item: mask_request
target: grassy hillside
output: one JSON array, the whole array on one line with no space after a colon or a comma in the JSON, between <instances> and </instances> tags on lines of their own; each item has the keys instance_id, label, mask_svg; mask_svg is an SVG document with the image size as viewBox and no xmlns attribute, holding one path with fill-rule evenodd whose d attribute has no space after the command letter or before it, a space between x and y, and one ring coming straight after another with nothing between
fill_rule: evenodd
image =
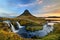
<instances>
[{"instance_id":1,"label":"grassy hillside","mask_svg":"<svg viewBox=\"0 0 60 40\"><path fill-rule=\"evenodd\" d=\"M6 23L0 22L0 30L7 31L7 32L11 32L11 29L10 28Z\"/></svg>"},{"instance_id":2,"label":"grassy hillside","mask_svg":"<svg viewBox=\"0 0 60 40\"><path fill-rule=\"evenodd\" d=\"M30 39L24 38L23 38L20 36L16 34L11 32L7 32L2 30L0 30L0 40L34 40L32 39L28 38Z\"/></svg>"}]
</instances>

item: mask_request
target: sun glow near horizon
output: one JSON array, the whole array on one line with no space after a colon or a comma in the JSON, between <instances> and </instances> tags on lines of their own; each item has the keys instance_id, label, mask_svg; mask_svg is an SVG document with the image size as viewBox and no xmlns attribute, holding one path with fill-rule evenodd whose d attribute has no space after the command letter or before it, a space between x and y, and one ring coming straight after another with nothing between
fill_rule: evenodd
<instances>
[{"instance_id":1,"label":"sun glow near horizon","mask_svg":"<svg viewBox=\"0 0 60 40\"><path fill-rule=\"evenodd\" d=\"M43 14L36 14L35 16L39 17L43 17L54 16L60 17L60 13L47 13Z\"/></svg>"},{"instance_id":2,"label":"sun glow near horizon","mask_svg":"<svg viewBox=\"0 0 60 40\"><path fill-rule=\"evenodd\" d=\"M52 16L56 16L60 17L60 9L58 9L48 12L40 14L36 14L35 16L40 17L45 17Z\"/></svg>"}]
</instances>

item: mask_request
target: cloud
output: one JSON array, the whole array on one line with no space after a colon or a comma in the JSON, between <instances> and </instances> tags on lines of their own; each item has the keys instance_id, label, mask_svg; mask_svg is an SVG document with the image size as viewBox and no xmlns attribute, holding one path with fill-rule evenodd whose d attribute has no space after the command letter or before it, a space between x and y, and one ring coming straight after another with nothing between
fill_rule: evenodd
<instances>
[{"instance_id":1,"label":"cloud","mask_svg":"<svg viewBox=\"0 0 60 40\"><path fill-rule=\"evenodd\" d=\"M60 3L54 3L56 4L52 4L43 6L43 10L48 10L55 9L59 9L60 7Z\"/></svg>"},{"instance_id":2,"label":"cloud","mask_svg":"<svg viewBox=\"0 0 60 40\"><path fill-rule=\"evenodd\" d=\"M56 10L51 11L47 13L39 14L35 14L35 16L39 17L43 17L54 16L60 16L60 9L56 9Z\"/></svg>"},{"instance_id":3,"label":"cloud","mask_svg":"<svg viewBox=\"0 0 60 40\"><path fill-rule=\"evenodd\" d=\"M43 3L43 0L37 0L34 2L25 4L17 3L10 3L9 1L9 5L14 6L21 7L32 6Z\"/></svg>"},{"instance_id":4,"label":"cloud","mask_svg":"<svg viewBox=\"0 0 60 40\"><path fill-rule=\"evenodd\" d=\"M55 4L51 4L53 5L47 5L43 7L43 10L47 10L51 9L57 5Z\"/></svg>"},{"instance_id":5,"label":"cloud","mask_svg":"<svg viewBox=\"0 0 60 40\"><path fill-rule=\"evenodd\" d=\"M24 7L28 6L36 5L33 3L31 4L20 4L16 5L19 7L23 7L26 6Z\"/></svg>"},{"instance_id":6,"label":"cloud","mask_svg":"<svg viewBox=\"0 0 60 40\"><path fill-rule=\"evenodd\" d=\"M43 3L43 0L37 0L38 5L39 4Z\"/></svg>"},{"instance_id":7,"label":"cloud","mask_svg":"<svg viewBox=\"0 0 60 40\"><path fill-rule=\"evenodd\" d=\"M18 16L19 14L13 12L7 11L1 8L0 11L0 17L5 17L14 16Z\"/></svg>"},{"instance_id":8,"label":"cloud","mask_svg":"<svg viewBox=\"0 0 60 40\"><path fill-rule=\"evenodd\" d=\"M60 9L56 9L56 10L51 11L51 13L60 13Z\"/></svg>"},{"instance_id":9,"label":"cloud","mask_svg":"<svg viewBox=\"0 0 60 40\"><path fill-rule=\"evenodd\" d=\"M20 14L12 13L0 13L0 17L11 17L18 16Z\"/></svg>"}]
</instances>

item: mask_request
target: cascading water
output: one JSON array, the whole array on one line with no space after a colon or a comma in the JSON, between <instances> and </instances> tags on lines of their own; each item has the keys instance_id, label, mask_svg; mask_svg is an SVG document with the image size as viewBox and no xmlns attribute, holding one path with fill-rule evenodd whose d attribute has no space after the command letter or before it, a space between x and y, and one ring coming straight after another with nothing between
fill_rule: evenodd
<instances>
[{"instance_id":1,"label":"cascading water","mask_svg":"<svg viewBox=\"0 0 60 40\"><path fill-rule=\"evenodd\" d=\"M12 32L16 33L20 30L15 30L14 26L12 25L10 21L3 21L3 22L8 24L9 28L11 25L11 28Z\"/></svg>"},{"instance_id":2,"label":"cascading water","mask_svg":"<svg viewBox=\"0 0 60 40\"><path fill-rule=\"evenodd\" d=\"M10 24L11 26L11 30L15 33L19 32L19 30L16 30L12 24Z\"/></svg>"},{"instance_id":3,"label":"cascading water","mask_svg":"<svg viewBox=\"0 0 60 40\"><path fill-rule=\"evenodd\" d=\"M25 26L21 26L19 22L16 22L16 23L19 28L23 28Z\"/></svg>"},{"instance_id":4,"label":"cascading water","mask_svg":"<svg viewBox=\"0 0 60 40\"><path fill-rule=\"evenodd\" d=\"M50 25L45 24L43 27L43 30L40 30L34 33L36 33L36 36L43 37L52 31L53 31L53 24L52 26Z\"/></svg>"},{"instance_id":5,"label":"cascading water","mask_svg":"<svg viewBox=\"0 0 60 40\"><path fill-rule=\"evenodd\" d=\"M10 27L11 25L11 28L12 32L16 33L22 36L22 37L29 38L33 37L34 36L44 37L45 36L49 34L47 33L51 33L49 32L53 31L54 27L53 29L53 24L51 22L50 24L48 23L43 26L43 29L38 31L32 32L28 31L30 32L26 31L25 26L21 26L18 21L17 23L16 21L17 27L19 27L19 29L17 31L12 24L10 23L12 22L6 21L3 22L7 23Z\"/></svg>"},{"instance_id":6,"label":"cascading water","mask_svg":"<svg viewBox=\"0 0 60 40\"><path fill-rule=\"evenodd\" d=\"M9 28L10 27L10 23L9 25L10 21L3 21L3 22L8 24Z\"/></svg>"}]
</instances>

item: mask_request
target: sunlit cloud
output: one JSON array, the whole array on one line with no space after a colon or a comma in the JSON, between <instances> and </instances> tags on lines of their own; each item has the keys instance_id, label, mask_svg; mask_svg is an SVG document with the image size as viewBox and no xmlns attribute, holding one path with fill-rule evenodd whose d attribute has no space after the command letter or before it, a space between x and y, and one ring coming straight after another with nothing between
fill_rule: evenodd
<instances>
[{"instance_id":1,"label":"sunlit cloud","mask_svg":"<svg viewBox=\"0 0 60 40\"><path fill-rule=\"evenodd\" d=\"M55 4L51 5L47 5L43 7L43 10L48 10L53 8L57 5Z\"/></svg>"},{"instance_id":2,"label":"sunlit cloud","mask_svg":"<svg viewBox=\"0 0 60 40\"><path fill-rule=\"evenodd\" d=\"M51 12L52 13L59 13L60 15L60 9L57 9Z\"/></svg>"},{"instance_id":3,"label":"sunlit cloud","mask_svg":"<svg viewBox=\"0 0 60 40\"><path fill-rule=\"evenodd\" d=\"M54 16L60 16L60 9L56 9L56 10L51 11L47 13L39 14L35 14L35 16L39 17L43 17Z\"/></svg>"},{"instance_id":4,"label":"sunlit cloud","mask_svg":"<svg viewBox=\"0 0 60 40\"><path fill-rule=\"evenodd\" d=\"M43 0L37 0L37 4L39 4L43 3Z\"/></svg>"}]
</instances>

